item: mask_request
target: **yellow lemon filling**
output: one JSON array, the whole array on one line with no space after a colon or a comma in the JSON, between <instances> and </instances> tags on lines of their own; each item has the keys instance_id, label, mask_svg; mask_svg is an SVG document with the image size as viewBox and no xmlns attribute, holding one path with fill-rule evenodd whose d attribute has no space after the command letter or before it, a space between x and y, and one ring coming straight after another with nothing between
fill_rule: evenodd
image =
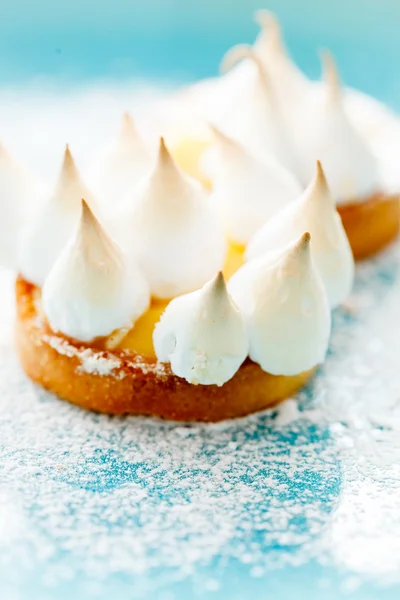
<instances>
[{"instance_id":1,"label":"yellow lemon filling","mask_svg":"<svg viewBox=\"0 0 400 600\"><path fill-rule=\"evenodd\" d=\"M171 147L171 152L174 158L181 168L193 177L201 182L207 189L211 189L211 182L205 178L203 173L201 171L200 164L201 158L204 153L211 145L210 141L206 139L196 138L182 138L181 140Z\"/></svg>"},{"instance_id":2,"label":"yellow lemon filling","mask_svg":"<svg viewBox=\"0 0 400 600\"><path fill-rule=\"evenodd\" d=\"M133 327L122 339L117 345L120 349L130 350L130 352L137 353L150 358L155 358L155 354L152 339L154 329L155 325L159 320L170 300L166 300L152 299L151 305L148 311L137 320ZM229 243L224 268L223 270L225 278L229 279L242 265L244 261L244 247Z\"/></svg>"}]
</instances>

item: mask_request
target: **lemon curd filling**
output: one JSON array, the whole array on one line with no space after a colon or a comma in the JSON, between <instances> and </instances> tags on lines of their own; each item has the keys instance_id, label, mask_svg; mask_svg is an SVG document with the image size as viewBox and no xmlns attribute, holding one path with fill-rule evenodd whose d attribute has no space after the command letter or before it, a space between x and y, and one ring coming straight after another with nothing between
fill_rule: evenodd
<instances>
[{"instance_id":1,"label":"lemon curd filling","mask_svg":"<svg viewBox=\"0 0 400 600\"><path fill-rule=\"evenodd\" d=\"M205 178L201 171L200 166L201 157L204 153L211 145L210 140L198 138L183 138L171 147L171 152L174 158L181 168L193 177L201 182L207 189L211 189L211 182Z\"/></svg>"},{"instance_id":2,"label":"lemon curd filling","mask_svg":"<svg viewBox=\"0 0 400 600\"><path fill-rule=\"evenodd\" d=\"M133 327L123 338L118 344L117 348L128 350L132 352L140 354L149 358L155 358L152 338L155 325L159 320L170 300L162 300L153 298L149 309L136 322ZM225 278L228 279L241 267L244 261L244 247L229 243L225 263L223 270Z\"/></svg>"}]
</instances>

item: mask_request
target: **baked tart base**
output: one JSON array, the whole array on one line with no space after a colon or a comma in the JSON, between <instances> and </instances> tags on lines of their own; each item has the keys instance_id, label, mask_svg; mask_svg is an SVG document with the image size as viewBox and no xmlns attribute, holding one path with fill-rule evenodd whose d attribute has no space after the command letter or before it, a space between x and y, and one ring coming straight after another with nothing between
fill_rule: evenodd
<instances>
[{"instance_id":1,"label":"baked tart base","mask_svg":"<svg viewBox=\"0 0 400 600\"><path fill-rule=\"evenodd\" d=\"M28 376L44 388L56 394L61 398L88 410L117 415L126 414L149 415L177 421L216 421L243 416L272 406L292 395L312 377L315 369L293 376L274 376L266 373L248 358L232 379L222 386L192 385L172 373L169 366L125 349L107 351L72 340L52 332L41 316L37 306L38 288L19 277L16 283L16 344L22 366Z\"/></svg>"},{"instance_id":2,"label":"baked tart base","mask_svg":"<svg viewBox=\"0 0 400 600\"><path fill-rule=\"evenodd\" d=\"M358 260L366 258L375 254L386 246L397 237L400 227L400 196L386 196L382 194L376 194L362 203L350 203L342 206L338 206L338 211L340 215L350 243L355 259Z\"/></svg>"}]
</instances>

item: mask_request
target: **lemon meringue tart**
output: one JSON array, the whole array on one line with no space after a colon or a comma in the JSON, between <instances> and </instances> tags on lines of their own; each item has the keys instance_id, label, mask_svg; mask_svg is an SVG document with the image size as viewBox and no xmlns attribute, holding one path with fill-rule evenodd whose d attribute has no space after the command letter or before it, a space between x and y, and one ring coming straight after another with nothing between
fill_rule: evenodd
<instances>
[{"instance_id":1,"label":"lemon meringue tart","mask_svg":"<svg viewBox=\"0 0 400 600\"><path fill-rule=\"evenodd\" d=\"M90 204L78 197L85 188L68 148L56 190L44 204L28 230L21 233L21 264L16 284L17 321L16 340L22 367L33 380L60 397L86 409L113 414L144 414L181 421L214 421L241 416L270 407L294 393L308 381L327 353L331 326L331 308L341 302L350 291L354 268L352 254L320 166L311 185L295 204L286 228L277 221L274 242L268 245L263 231L255 233L246 253L226 240L225 226L207 191L178 167L161 138L156 162L134 189L114 235L109 235L106 219L96 217L96 199L90 195ZM283 176L278 181L297 190L295 182Z\"/></svg>"},{"instance_id":2,"label":"lemon meringue tart","mask_svg":"<svg viewBox=\"0 0 400 600\"><path fill-rule=\"evenodd\" d=\"M241 195L243 207L255 189L248 181L260 180L261 164L263 168L263 189L285 203L290 192L289 174L305 189L310 181L316 160L321 161L355 258L362 259L374 254L391 242L398 235L400 224L400 205L399 194L392 194L383 177L381 156L368 139L368 132L355 125L354 118L347 101L348 92L342 88L334 59L327 51L321 54L323 75L320 82L310 81L292 61L285 47L277 19L269 12L262 10L255 14L261 30L253 46L240 45L229 49L222 62L222 74L219 78L195 85L188 97L193 106L193 111L209 128L208 142L183 137L176 145L175 151L178 161L192 173L199 174L210 188L217 188L216 194L218 198L233 196L235 210ZM286 168L286 185L281 175L279 190L276 189L278 169L273 172L270 166L272 161L280 163L280 174ZM263 213L264 222L270 216Z\"/></svg>"}]
</instances>

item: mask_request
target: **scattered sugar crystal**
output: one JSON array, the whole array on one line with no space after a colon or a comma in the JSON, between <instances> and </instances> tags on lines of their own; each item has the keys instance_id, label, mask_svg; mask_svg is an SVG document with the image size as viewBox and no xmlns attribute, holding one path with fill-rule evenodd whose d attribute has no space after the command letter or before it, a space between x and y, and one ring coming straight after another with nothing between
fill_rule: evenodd
<instances>
[{"instance_id":1,"label":"scattered sugar crystal","mask_svg":"<svg viewBox=\"0 0 400 600\"><path fill-rule=\"evenodd\" d=\"M298 409L298 405L296 399L290 398L283 402L278 406L278 410L276 418L275 423L280 426L285 426L289 424L298 419L301 414Z\"/></svg>"}]
</instances>

